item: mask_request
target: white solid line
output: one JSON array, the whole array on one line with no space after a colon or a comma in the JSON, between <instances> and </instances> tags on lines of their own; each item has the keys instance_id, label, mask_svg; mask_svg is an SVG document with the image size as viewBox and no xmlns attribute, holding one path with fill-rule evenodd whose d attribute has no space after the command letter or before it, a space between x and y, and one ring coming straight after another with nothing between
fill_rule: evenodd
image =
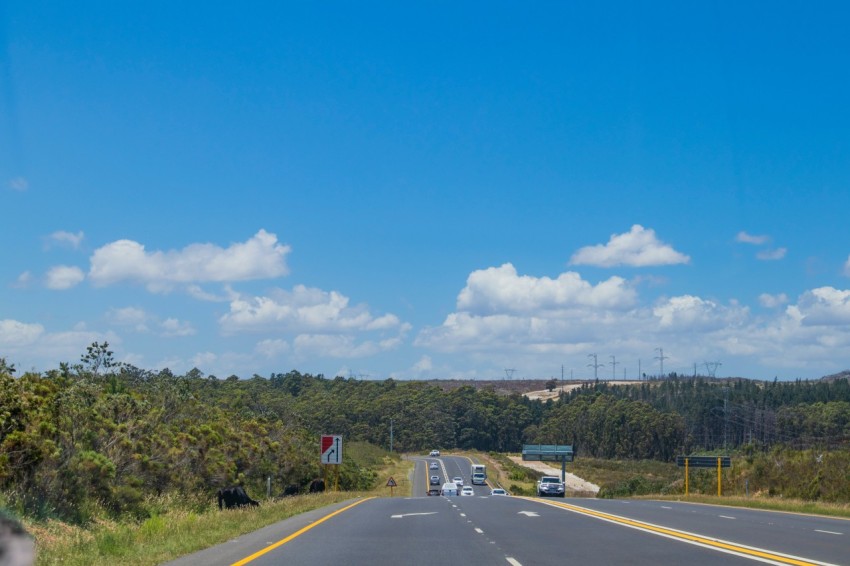
<instances>
[{"instance_id":1,"label":"white solid line","mask_svg":"<svg viewBox=\"0 0 850 566\"><path fill-rule=\"evenodd\" d=\"M661 508L665 509L672 510L672 507L666 506L661 506Z\"/></svg>"},{"instance_id":2,"label":"white solid line","mask_svg":"<svg viewBox=\"0 0 850 566\"><path fill-rule=\"evenodd\" d=\"M815 529L815 532L825 533L826 534L839 535L843 535L843 533L830 531L824 530Z\"/></svg>"},{"instance_id":3,"label":"white solid line","mask_svg":"<svg viewBox=\"0 0 850 566\"><path fill-rule=\"evenodd\" d=\"M475 528L475 531L480 534L483 534L483 530L479 528Z\"/></svg>"},{"instance_id":4,"label":"white solid line","mask_svg":"<svg viewBox=\"0 0 850 566\"><path fill-rule=\"evenodd\" d=\"M515 559L511 557L506 557L507 562L513 566L522 566L522 564L518 561Z\"/></svg>"},{"instance_id":5,"label":"white solid line","mask_svg":"<svg viewBox=\"0 0 850 566\"><path fill-rule=\"evenodd\" d=\"M720 518L735 520L736 518L734 517L722 515L719 515Z\"/></svg>"}]
</instances>

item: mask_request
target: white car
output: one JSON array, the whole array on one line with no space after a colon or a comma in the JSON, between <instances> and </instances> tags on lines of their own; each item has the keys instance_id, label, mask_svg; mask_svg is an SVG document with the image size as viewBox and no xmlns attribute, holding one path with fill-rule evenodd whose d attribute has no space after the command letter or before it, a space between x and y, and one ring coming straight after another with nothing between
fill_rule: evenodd
<instances>
[{"instance_id":1,"label":"white car","mask_svg":"<svg viewBox=\"0 0 850 566\"><path fill-rule=\"evenodd\" d=\"M454 476L456 477L452 478L451 482L457 484L457 486L462 487L463 487L464 483L463 478L459 476Z\"/></svg>"},{"instance_id":2,"label":"white car","mask_svg":"<svg viewBox=\"0 0 850 566\"><path fill-rule=\"evenodd\" d=\"M429 481L431 486L432 485L439 485L440 483L440 477L437 475L431 475Z\"/></svg>"},{"instance_id":3,"label":"white car","mask_svg":"<svg viewBox=\"0 0 850 566\"><path fill-rule=\"evenodd\" d=\"M442 485L441 491L441 496L458 496L458 487L455 483L449 482Z\"/></svg>"},{"instance_id":4,"label":"white car","mask_svg":"<svg viewBox=\"0 0 850 566\"><path fill-rule=\"evenodd\" d=\"M496 488L491 490L490 495L493 496L508 496L507 491L501 488Z\"/></svg>"},{"instance_id":5,"label":"white car","mask_svg":"<svg viewBox=\"0 0 850 566\"><path fill-rule=\"evenodd\" d=\"M431 462L429 466L429 469L434 470L438 469L439 467L437 463L438 462Z\"/></svg>"},{"instance_id":6,"label":"white car","mask_svg":"<svg viewBox=\"0 0 850 566\"><path fill-rule=\"evenodd\" d=\"M474 491L472 487L470 486L463 486L460 495L463 496L474 496Z\"/></svg>"},{"instance_id":7,"label":"white car","mask_svg":"<svg viewBox=\"0 0 850 566\"><path fill-rule=\"evenodd\" d=\"M438 450L432 450L430 453L430 457L439 457L440 455L440 451Z\"/></svg>"}]
</instances>

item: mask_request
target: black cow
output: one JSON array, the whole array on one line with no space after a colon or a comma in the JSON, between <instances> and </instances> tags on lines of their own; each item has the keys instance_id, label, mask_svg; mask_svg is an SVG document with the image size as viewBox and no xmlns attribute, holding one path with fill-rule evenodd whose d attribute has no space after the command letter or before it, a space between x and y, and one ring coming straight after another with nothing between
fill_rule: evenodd
<instances>
[{"instance_id":1,"label":"black cow","mask_svg":"<svg viewBox=\"0 0 850 566\"><path fill-rule=\"evenodd\" d=\"M285 487L282 496L284 497L293 496L298 494L300 490L299 486L296 484L290 484Z\"/></svg>"},{"instance_id":2,"label":"black cow","mask_svg":"<svg viewBox=\"0 0 850 566\"><path fill-rule=\"evenodd\" d=\"M309 493L320 493L325 491L325 483L323 479L314 479L311 483L309 487Z\"/></svg>"},{"instance_id":3,"label":"black cow","mask_svg":"<svg viewBox=\"0 0 850 566\"><path fill-rule=\"evenodd\" d=\"M259 502L250 498L242 486L235 486L226 488L219 489L217 493L218 499L218 504L220 509L226 508L241 507L249 505L254 506L258 506Z\"/></svg>"}]
</instances>

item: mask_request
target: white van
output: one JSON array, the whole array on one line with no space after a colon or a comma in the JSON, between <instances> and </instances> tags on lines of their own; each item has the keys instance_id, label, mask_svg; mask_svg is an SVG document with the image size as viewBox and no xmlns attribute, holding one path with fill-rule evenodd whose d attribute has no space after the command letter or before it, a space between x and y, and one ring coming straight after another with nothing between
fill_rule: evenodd
<instances>
[{"instance_id":1,"label":"white van","mask_svg":"<svg viewBox=\"0 0 850 566\"><path fill-rule=\"evenodd\" d=\"M450 482L443 484L441 491L441 496L458 496L458 488L457 484Z\"/></svg>"},{"instance_id":2,"label":"white van","mask_svg":"<svg viewBox=\"0 0 850 566\"><path fill-rule=\"evenodd\" d=\"M486 482L486 478L485 474L481 473L476 473L472 475L472 477L471 481L473 485L484 485Z\"/></svg>"}]
</instances>

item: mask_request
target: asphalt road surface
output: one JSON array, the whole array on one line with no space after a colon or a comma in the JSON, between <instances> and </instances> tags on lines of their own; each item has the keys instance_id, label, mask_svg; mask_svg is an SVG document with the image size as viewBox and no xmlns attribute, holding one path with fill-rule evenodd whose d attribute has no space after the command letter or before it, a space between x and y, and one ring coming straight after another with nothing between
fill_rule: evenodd
<instances>
[{"instance_id":1,"label":"asphalt road surface","mask_svg":"<svg viewBox=\"0 0 850 566\"><path fill-rule=\"evenodd\" d=\"M414 475L414 496L355 500L295 517L174 562L172 566L241 564L262 565L414 565L455 564L467 566L488 565L623 564L650 565L686 564L690 566L725 564L850 564L850 521L801 515L672 502L617 500L505 497L488 497L489 487L474 486L475 497L426 497L429 475L437 474L442 480L460 475L469 483L469 460L452 456L439 458L439 471L428 470L429 457L418 459Z\"/></svg>"}]
</instances>

